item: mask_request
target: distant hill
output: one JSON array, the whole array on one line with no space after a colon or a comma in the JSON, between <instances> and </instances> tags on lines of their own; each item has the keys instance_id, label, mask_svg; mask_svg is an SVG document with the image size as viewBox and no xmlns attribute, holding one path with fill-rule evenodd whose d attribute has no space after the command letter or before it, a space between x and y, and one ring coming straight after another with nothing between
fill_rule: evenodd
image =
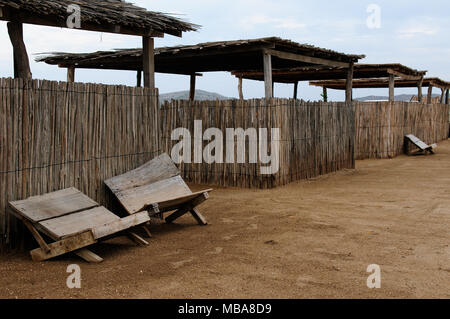
<instances>
[{"instance_id":1,"label":"distant hill","mask_svg":"<svg viewBox=\"0 0 450 319\"><path fill-rule=\"evenodd\" d=\"M357 98L354 100L363 102L366 101L386 101L390 98L387 96L367 96L365 97ZM414 95L410 94L404 94L400 95L396 95L395 97L395 101L404 101L409 102ZM438 94L433 94L433 97L440 97L440 95ZM425 93L424 97L425 99L427 95Z\"/></svg>"},{"instance_id":2,"label":"distant hill","mask_svg":"<svg viewBox=\"0 0 450 319\"><path fill-rule=\"evenodd\" d=\"M160 103L164 103L165 101L176 100L188 100L189 98L189 91L181 91L179 92L175 92L163 94L160 94ZM196 90L195 99L196 100L217 100L215 99L223 100L232 99L216 93L204 91L202 90Z\"/></svg>"}]
</instances>

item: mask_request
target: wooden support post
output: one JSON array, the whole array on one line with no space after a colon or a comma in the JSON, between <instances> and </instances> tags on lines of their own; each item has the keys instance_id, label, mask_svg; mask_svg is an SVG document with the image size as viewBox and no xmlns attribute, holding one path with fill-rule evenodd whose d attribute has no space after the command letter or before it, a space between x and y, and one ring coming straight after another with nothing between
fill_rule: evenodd
<instances>
[{"instance_id":1,"label":"wooden support post","mask_svg":"<svg viewBox=\"0 0 450 319\"><path fill-rule=\"evenodd\" d=\"M137 87L142 87L142 72L143 71L139 70L137 72Z\"/></svg>"},{"instance_id":2,"label":"wooden support post","mask_svg":"<svg viewBox=\"0 0 450 319\"><path fill-rule=\"evenodd\" d=\"M272 59L271 55L264 51L263 53L264 67L264 72L265 92L265 98L268 99L273 98L273 91L272 70Z\"/></svg>"},{"instance_id":3,"label":"wooden support post","mask_svg":"<svg viewBox=\"0 0 450 319\"><path fill-rule=\"evenodd\" d=\"M96 254L86 248L84 248L74 252L75 254L89 263L99 263L103 262L103 258L102 258Z\"/></svg>"},{"instance_id":4,"label":"wooden support post","mask_svg":"<svg viewBox=\"0 0 450 319\"><path fill-rule=\"evenodd\" d=\"M192 215L200 225L207 225L207 221L206 220L195 208L209 198L209 194L206 192L196 198L192 200L192 201L176 211L166 218L166 223L171 223L180 217L189 212L192 214Z\"/></svg>"},{"instance_id":5,"label":"wooden support post","mask_svg":"<svg viewBox=\"0 0 450 319\"><path fill-rule=\"evenodd\" d=\"M67 70L67 82L72 83L76 82L75 81L75 67L71 66L73 67L68 67Z\"/></svg>"},{"instance_id":6,"label":"wooden support post","mask_svg":"<svg viewBox=\"0 0 450 319\"><path fill-rule=\"evenodd\" d=\"M50 259L67 253L72 251L76 251L91 245L97 242L94 237L91 231L86 231L86 232L71 236L50 244L47 244L51 251L46 252L41 248L36 249L30 252L31 256L34 261L42 261ZM82 255L79 257L85 258L84 252L85 254L88 251L81 251ZM93 256L90 252L89 254Z\"/></svg>"},{"instance_id":7,"label":"wooden support post","mask_svg":"<svg viewBox=\"0 0 450 319\"><path fill-rule=\"evenodd\" d=\"M138 245L143 246L147 246L150 244L141 237L135 233L131 231L128 231L127 234L128 237L134 242Z\"/></svg>"},{"instance_id":8,"label":"wooden support post","mask_svg":"<svg viewBox=\"0 0 450 319\"><path fill-rule=\"evenodd\" d=\"M190 95L189 97L190 101L194 101L195 100L196 82L196 76L195 74L191 74L190 79Z\"/></svg>"},{"instance_id":9,"label":"wooden support post","mask_svg":"<svg viewBox=\"0 0 450 319\"><path fill-rule=\"evenodd\" d=\"M444 104L445 94L446 90L442 88L441 90L442 94L441 92L440 104Z\"/></svg>"},{"instance_id":10,"label":"wooden support post","mask_svg":"<svg viewBox=\"0 0 450 319\"><path fill-rule=\"evenodd\" d=\"M14 78L30 79L32 78L32 74L30 69L30 65L26 47L23 40L23 24L16 22L8 22L7 26L10 39L13 47L14 61Z\"/></svg>"},{"instance_id":11,"label":"wooden support post","mask_svg":"<svg viewBox=\"0 0 450 319\"><path fill-rule=\"evenodd\" d=\"M423 102L423 94L422 90L423 82L423 76L420 81L418 83L418 102L421 103Z\"/></svg>"},{"instance_id":12,"label":"wooden support post","mask_svg":"<svg viewBox=\"0 0 450 319\"><path fill-rule=\"evenodd\" d=\"M328 102L328 95L327 88L325 87L323 87L323 98L324 102Z\"/></svg>"},{"instance_id":13,"label":"wooden support post","mask_svg":"<svg viewBox=\"0 0 450 319\"><path fill-rule=\"evenodd\" d=\"M144 83L144 87L154 89L155 87L155 68L154 45L154 38L143 36L143 61Z\"/></svg>"},{"instance_id":14,"label":"wooden support post","mask_svg":"<svg viewBox=\"0 0 450 319\"><path fill-rule=\"evenodd\" d=\"M432 93L433 87L431 84L428 88L427 103L427 104L431 104L432 102Z\"/></svg>"},{"instance_id":15,"label":"wooden support post","mask_svg":"<svg viewBox=\"0 0 450 319\"><path fill-rule=\"evenodd\" d=\"M353 81L354 65L352 62L349 67L347 76L346 85L346 102L350 102L352 101Z\"/></svg>"},{"instance_id":16,"label":"wooden support post","mask_svg":"<svg viewBox=\"0 0 450 319\"><path fill-rule=\"evenodd\" d=\"M449 93L450 89L447 89L446 92L445 104L449 104L450 103L449 100Z\"/></svg>"},{"instance_id":17,"label":"wooden support post","mask_svg":"<svg viewBox=\"0 0 450 319\"><path fill-rule=\"evenodd\" d=\"M49 253L51 249L39 233L32 224L32 223L27 220L23 218L22 220L25 225L29 230L38 243L42 250L44 252L48 254Z\"/></svg>"},{"instance_id":18,"label":"wooden support post","mask_svg":"<svg viewBox=\"0 0 450 319\"><path fill-rule=\"evenodd\" d=\"M294 88L293 99L296 100L298 99L298 82L295 82L294 84Z\"/></svg>"},{"instance_id":19,"label":"wooden support post","mask_svg":"<svg viewBox=\"0 0 450 319\"><path fill-rule=\"evenodd\" d=\"M239 95L239 99L242 100L244 99L243 94L243 78L241 77L239 77L238 86Z\"/></svg>"},{"instance_id":20,"label":"wooden support post","mask_svg":"<svg viewBox=\"0 0 450 319\"><path fill-rule=\"evenodd\" d=\"M395 98L395 76L391 74L390 76L389 74L389 100L390 102L394 102Z\"/></svg>"}]
</instances>

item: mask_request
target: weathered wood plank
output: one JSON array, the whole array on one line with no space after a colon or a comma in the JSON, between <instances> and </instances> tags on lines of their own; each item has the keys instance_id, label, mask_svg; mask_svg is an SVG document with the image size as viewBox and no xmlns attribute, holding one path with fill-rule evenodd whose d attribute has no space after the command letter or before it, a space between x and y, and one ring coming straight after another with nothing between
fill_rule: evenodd
<instances>
[{"instance_id":1,"label":"weathered wood plank","mask_svg":"<svg viewBox=\"0 0 450 319\"><path fill-rule=\"evenodd\" d=\"M87 232L70 237L61 240L54 243L49 244L50 250L47 254L41 247L31 251L30 253L34 261L42 261L46 260L77 250L91 245L97 242L94 237L91 231L85 231Z\"/></svg>"},{"instance_id":2,"label":"weathered wood plank","mask_svg":"<svg viewBox=\"0 0 450 319\"><path fill-rule=\"evenodd\" d=\"M11 202L9 206L19 214L33 222L38 222L53 218L58 217L99 206L99 204L85 195L75 188L70 188L59 191L50 193L43 195L31 197L25 200Z\"/></svg>"},{"instance_id":3,"label":"weathered wood plank","mask_svg":"<svg viewBox=\"0 0 450 319\"><path fill-rule=\"evenodd\" d=\"M116 192L116 195L119 201L124 207L128 213L133 214L142 210L143 207L146 206L175 199L181 197L192 194L189 188L179 175L171 178L134 188L125 190L120 192Z\"/></svg>"},{"instance_id":4,"label":"weathered wood plank","mask_svg":"<svg viewBox=\"0 0 450 319\"><path fill-rule=\"evenodd\" d=\"M405 136L407 139L408 140L416 146L423 151L429 151L433 149L434 147L427 144L415 136L410 134Z\"/></svg>"},{"instance_id":5,"label":"weathered wood plank","mask_svg":"<svg viewBox=\"0 0 450 319\"><path fill-rule=\"evenodd\" d=\"M73 214L68 215L43 221L39 223L53 238L60 238L68 236L103 225L112 223L121 220L118 216L109 211L103 207L98 207Z\"/></svg>"},{"instance_id":6,"label":"weathered wood plank","mask_svg":"<svg viewBox=\"0 0 450 319\"><path fill-rule=\"evenodd\" d=\"M137 226L141 225L151 220L147 212L141 212L130 216L107 223L101 226L97 226L92 228L92 232L95 239L100 239L120 232L131 228Z\"/></svg>"},{"instance_id":7,"label":"weathered wood plank","mask_svg":"<svg viewBox=\"0 0 450 319\"><path fill-rule=\"evenodd\" d=\"M179 171L171 159L167 154L162 154L156 158L137 168L124 174L106 180L105 183L113 193L121 192L130 189L153 183L162 180L171 178L179 175Z\"/></svg>"}]
</instances>

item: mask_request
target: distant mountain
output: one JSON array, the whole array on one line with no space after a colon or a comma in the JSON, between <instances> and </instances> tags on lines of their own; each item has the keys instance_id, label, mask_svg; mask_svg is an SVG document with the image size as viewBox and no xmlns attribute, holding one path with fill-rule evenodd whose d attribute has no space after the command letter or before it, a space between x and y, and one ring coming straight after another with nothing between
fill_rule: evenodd
<instances>
[{"instance_id":1,"label":"distant mountain","mask_svg":"<svg viewBox=\"0 0 450 319\"><path fill-rule=\"evenodd\" d=\"M354 100L363 102L366 101L386 101L390 98L387 96L367 96L365 97L357 98ZM404 101L409 102L414 95L404 94L400 95L396 95L395 97L395 101ZM433 97L440 97L440 95L438 94L433 94ZM425 99L427 95L425 93L424 97Z\"/></svg>"},{"instance_id":2,"label":"distant mountain","mask_svg":"<svg viewBox=\"0 0 450 319\"><path fill-rule=\"evenodd\" d=\"M165 101L176 100L188 100L189 98L189 91L181 91L179 92L175 92L163 94L160 94L160 103L164 103ZM223 100L232 99L216 93L204 91L202 90L196 90L195 96L195 100L217 100L215 99Z\"/></svg>"}]
</instances>

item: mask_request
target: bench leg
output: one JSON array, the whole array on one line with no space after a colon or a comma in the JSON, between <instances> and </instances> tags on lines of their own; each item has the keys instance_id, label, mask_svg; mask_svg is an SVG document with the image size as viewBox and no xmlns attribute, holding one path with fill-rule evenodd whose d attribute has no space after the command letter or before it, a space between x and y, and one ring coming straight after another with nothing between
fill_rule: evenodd
<instances>
[{"instance_id":1,"label":"bench leg","mask_svg":"<svg viewBox=\"0 0 450 319\"><path fill-rule=\"evenodd\" d=\"M147 246L150 244L141 237L133 232L129 231L128 230L127 235L127 236L134 242L138 245L143 246Z\"/></svg>"},{"instance_id":2,"label":"bench leg","mask_svg":"<svg viewBox=\"0 0 450 319\"><path fill-rule=\"evenodd\" d=\"M93 244L98 243L91 231L86 231L86 232L76 235L65 238L53 243L47 245L51 249L47 253L44 249L40 248L31 251L30 253L34 261L44 261L67 253L72 252L76 252L84 248ZM81 255L86 255L89 253L81 251Z\"/></svg>"},{"instance_id":3,"label":"bench leg","mask_svg":"<svg viewBox=\"0 0 450 319\"><path fill-rule=\"evenodd\" d=\"M165 219L166 223L171 223L182 216L186 214L189 210L189 208L183 208L178 210L169 216Z\"/></svg>"},{"instance_id":4,"label":"bench leg","mask_svg":"<svg viewBox=\"0 0 450 319\"><path fill-rule=\"evenodd\" d=\"M190 212L194 218L195 218L198 223L198 224L203 226L208 224L206 220L202 214L195 208L190 211Z\"/></svg>"},{"instance_id":5,"label":"bench leg","mask_svg":"<svg viewBox=\"0 0 450 319\"><path fill-rule=\"evenodd\" d=\"M103 258L102 258L96 254L86 248L73 252L75 253L75 254L89 263L101 263L103 260Z\"/></svg>"},{"instance_id":6,"label":"bench leg","mask_svg":"<svg viewBox=\"0 0 450 319\"><path fill-rule=\"evenodd\" d=\"M209 194L208 193L204 193L194 199L189 203L185 205L181 208L166 218L166 223L171 223L182 216L189 212L192 214L192 215L200 225L207 225L207 222L205 218L200 214L196 208L199 205L205 201L209 198Z\"/></svg>"},{"instance_id":7,"label":"bench leg","mask_svg":"<svg viewBox=\"0 0 450 319\"><path fill-rule=\"evenodd\" d=\"M51 249L36 229L32 224L32 223L25 219L22 220L22 221L29 230L35 239L38 243L42 250L47 254L51 251Z\"/></svg>"},{"instance_id":8,"label":"bench leg","mask_svg":"<svg viewBox=\"0 0 450 319\"><path fill-rule=\"evenodd\" d=\"M142 228L146 234L147 236L147 238L151 238L153 237L149 229L148 225L144 225L143 227L142 225Z\"/></svg>"}]
</instances>

